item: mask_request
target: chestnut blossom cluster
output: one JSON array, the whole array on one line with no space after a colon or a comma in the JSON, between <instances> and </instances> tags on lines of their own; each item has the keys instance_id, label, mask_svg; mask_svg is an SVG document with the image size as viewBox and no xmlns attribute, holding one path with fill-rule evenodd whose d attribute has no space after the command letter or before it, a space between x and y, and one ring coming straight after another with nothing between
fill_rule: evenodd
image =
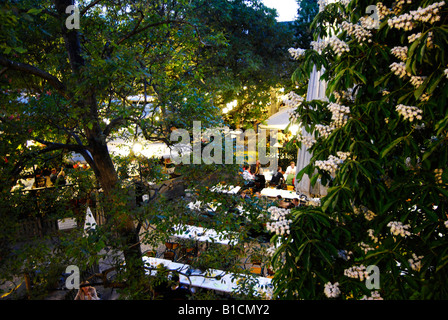
<instances>
[{"instance_id":1,"label":"chestnut blossom cluster","mask_svg":"<svg viewBox=\"0 0 448 320\"><path fill-rule=\"evenodd\" d=\"M368 16L369 17L361 17L359 20L359 22L363 28L368 29L372 29L377 28L378 24L372 17Z\"/></svg>"},{"instance_id":2,"label":"chestnut blossom cluster","mask_svg":"<svg viewBox=\"0 0 448 320\"><path fill-rule=\"evenodd\" d=\"M402 61L406 61L408 56L408 47L406 46L397 46L391 49L391 53L396 57Z\"/></svg>"},{"instance_id":3,"label":"chestnut blossom cluster","mask_svg":"<svg viewBox=\"0 0 448 320\"><path fill-rule=\"evenodd\" d=\"M406 76L411 76L411 74L407 71L406 70L406 66L404 62L400 62L400 63L395 62L390 65L390 67L391 71L396 75L401 78L405 77Z\"/></svg>"},{"instance_id":4,"label":"chestnut blossom cluster","mask_svg":"<svg viewBox=\"0 0 448 320\"><path fill-rule=\"evenodd\" d=\"M381 297L379 292L377 291L373 291L372 293L371 291L371 296L369 297L368 298L365 294L361 300L383 300L383 298Z\"/></svg>"},{"instance_id":5,"label":"chestnut blossom cluster","mask_svg":"<svg viewBox=\"0 0 448 320\"><path fill-rule=\"evenodd\" d=\"M333 94L336 100L336 103L340 103L340 101L344 99L347 100L354 102L353 91L352 87L346 90L348 91L343 90L340 93L336 91L334 92L333 93Z\"/></svg>"},{"instance_id":6,"label":"chestnut blossom cluster","mask_svg":"<svg viewBox=\"0 0 448 320\"><path fill-rule=\"evenodd\" d=\"M409 229L411 226L409 224L403 225L403 223L399 221L392 221L387 224L388 225L386 226L390 228L390 232L395 236L399 235L402 237L406 238L406 237L411 235L411 233L406 229Z\"/></svg>"},{"instance_id":7,"label":"chestnut blossom cluster","mask_svg":"<svg viewBox=\"0 0 448 320\"><path fill-rule=\"evenodd\" d=\"M343 54L345 52L349 52L350 50L348 44L338 38L339 37L334 36L329 39L329 44L335 52L337 56L339 56Z\"/></svg>"},{"instance_id":8,"label":"chestnut blossom cluster","mask_svg":"<svg viewBox=\"0 0 448 320\"><path fill-rule=\"evenodd\" d=\"M290 107L296 107L301 104L304 100L305 99L301 96L292 91L288 93L287 97L288 98L283 101L285 104L286 105Z\"/></svg>"},{"instance_id":9,"label":"chestnut blossom cluster","mask_svg":"<svg viewBox=\"0 0 448 320\"><path fill-rule=\"evenodd\" d=\"M363 205L362 205L358 207L353 207L354 213L357 214L363 214L366 220L371 221L376 217L376 214L372 211Z\"/></svg>"},{"instance_id":10,"label":"chestnut blossom cluster","mask_svg":"<svg viewBox=\"0 0 448 320\"><path fill-rule=\"evenodd\" d=\"M309 149L310 148L314 145L316 141L313 136L304 136L301 135L297 136L297 138L298 142L299 141Z\"/></svg>"},{"instance_id":11,"label":"chestnut blossom cluster","mask_svg":"<svg viewBox=\"0 0 448 320\"><path fill-rule=\"evenodd\" d=\"M335 174L335 173L339 167L339 165L343 163L343 160L335 156L331 155L330 155L328 159L328 160L321 161L321 160L315 162L315 165L322 170L325 171L329 172L331 174Z\"/></svg>"},{"instance_id":12,"label":"chestnut blossom cluster","mask_svg":"<svg viewBox=\"0 0 448 320\"><path fill-rule=\"evenodd\" d=\"M416 40L421 37L421 36L422 35L420 31L419 33L410 35L409 37L408 35L408 42L411 43L415 41Z\"/></svg>"},{"instance_id":13,"label":"chestnut blossom cluster","mask_svg":"<svg viewBox=\"0 0 448 320\"><path fill-rule=\"evenodd\" d=\"M339 151L338 150L337 155L342 161L345 161L346 159L350 159L350 152L345 152Z\"/></svg>"},{"instance_id":14,"label":"chestnut blossom cluster","mask_svg":"<svg viewBox=\"0 0 448 320\"><path fill-rule=\"evenodd\" d=\"M366 254L370 251L376 250L370 246L369 245L364 243L365 242L361 242L359 243L358 244L358 245L364 252Z\"/></svg>"},{"instance_id":15,"label":"chestnut blossom cluster","mask_svg":"<svg viewBox=\"0 0 448 320\"><path fill-rule=\"evenodd\" d=\"M374 230L372 229L368 229L370 230L367 230L369 237L374 241L372 242L377 243L379 242L379 238L374 235Z\"/></svg>"},{"instance_id":16,"label":"chestnut blossom cluster","mask_svg":"<svg viewBox=\"0 0 448 320\"><path fill-rule=\"evenodd\" d=\"M441 17L439 14L440 10L441 7L445 5L445 1L440 1L442 2L437 2L430 5L425 8L423 8L419 7L418 9L414 11L410 11L410 13L416 21L425 22L433 24L435 22L440 21Z\"/></svg>"},{"instance_id":17,"label":"chestnut blossom cluster","mask_svg":"<svg viewBox=\"0 0 448 320\"><path fill-rule=\"evenodd\" d=\"M389 19L388 22L389 27L399 29L404 29L404 31L410 31L416 26L416 22L433 23L441 20L439 13L441 7L445 5L444 1L440 2L434 3L425 8L420 7L416 10Z\"/></svg>"},{"instance_id":18,"label":"chestnut blossom cluster","mask_svg":"<svg viewBox=\"0 0 448 320\"><path fill-rule=\"evenodd\" d=\"M444 73L447 78L448 78L448 68L444 70Z\"/></svg>"},{"instance_id":19,"label":"chestnut blossom cluster","mask_svg":"<svg viewBox=\"0 0 448 320\"><path fill-rule=\"evenodd\" d=\"M325 139L329 137L332 132L335 128L336 127L332 126L318 124L316 127L315 127L321 137Z\"/></svg>"},{"instance_id":20,"label":"chestnut blossom cluster","mask_svg":"<svg viewBox=\"0 0 448 320\"><path fill-rule=\"evenodd\" d=\"M429 100L431 96L431 94L425 93L421 95L419 99L420 101L424 102Z\"/></svg>"},{"instance_id":21,"label":"chestnut blossom cluster","mask_svg":"<svg viewBox=\"0 0 448 320\"><path fill-rule=\"evenodd\" d=\"M443 183L442 177L443 171L443 169L435 169L434 171L435 175L435 179L436 183L441 184Z\"/></svg>"},{"instance_id":22,"label":"chestnut blossom cluster","mask_svg":"<svg viewBox=\"0 0 448 320\"><path fill-rule=\"evenodd\" d=\"M287 219L287 215L291 212L289 211L291 210L272 206L268 210L269 214L270 212L272 222L267 222L266 227L268 231L276 233L277 235L281 235L290 234L290 225L292 221L293 220Z\"/></svg>"},{"instance_id":23,"label":"chestnut blossom cluster","mask_svg":"<svg viewBox=\"0 0 448 320\"><path fill-rule=\"evenodd\" d=\"M368 278L370 276L369 275L364 265L359 265L361 266L354 266L344 270L344 275L350 278L357 279L358 279L361 281Z\"/></svg>"},{"instance_id":24,"label":"chestnut blossom cluster","mask_svg":"<svg viewBox=\"0 0 448 320\"><path fill-rule=\"evenodd\" d=\"M427 77L425 76L411 76L410 83L416 88L418 88L424 82Z\"/></svg>"},{"instance_id":25,"label":"chestnut blossom cluster","mask_svg":"<svg viewBox=\"0 0 448 320\"><path fill-rule=\"evenodd\" d=\"M378 13L378 17L381 21L383 19L391 13L391 11L381 2L377 2L376 7L377 5Z\"/></svg>"},{"instance_id":26,"label":"chestnut blossom cluster","mask_svg":"<svg viewBox=\"0 0 448 320\"><path fill-rule=\"evenodd\" d=\"M331 282L327 282L324 287L324 294L329 298L337 298L341 293L339 287L339 283L337 282L333 284Z\"/></svg>"},{"instance_id":27,"label":"chestnut blossom cluster","mask_svg":"<svg viewBox=\"0 0 448 320\"><path fill-rule=\"evenodd\" d=\"M404 31L409 31L413 29L416 25L414 21L413 15L409 13L406 13L399 16L390 18L388 21L389 28L404 29Z\"/></svg>"},{"instance_id":28,"label":"chestnut blossom cluster","mask_svg":"<svg viewBox=\"0 0 448 320\"><path fill-rule=\"evenodd\" d=\"M307 50L299 48L295 49L296 48L290 48L288 51L294 60L298 60L301 57L305 55L306 51Z\"/></svg>"},{"instance_id":29,"label":"chestnut blossom cluster","mask_svg":"<svg viewBox=\"0 0 448 320\"><path fill-rule=\"evenodd\" d=\"M311 47L315 50L319 52L320 52L328 46L330 46L336 54L337 55L339 56L345 52L349 52L350 50L348 44L341 40L336 36L332 36L330 39L326 40L312 41L311 43Z\"/></svg>"},{"instance_id":30,"label":"chestnut blossom cluster","mask_svg":"<svg viewBox=\"0 0 448 320\"><path fill-rule=\"evenodd\" d=\"M408 261L411 267L411 269L418 272L421 269L422 265L421 260L425 257L421 256L417 256L414 252L411 259L408 259Z\"/></svg>"},{"instance_id":31,"label":"chestnut blossom cluster","mask_svg":"<svg viewBox=\"0 0 448 320\"><path fill-rule=\"evenodd\" d=\"M332 120L335 127L338 128L343 126L347 123L348 117L350 113L350 108L346 106L335 103L331 103L326 107L330 110L332 114Z\"/></svg>"},{"instance_id":32,"label":"chestnut blossom cluster","mask_svg":"<svg viewBox=\"0 0 448 320\"><path fill-rule=\"evenodd\" d=\"M320 52L324 49L325 49L328 44L328 42L324 40L320 39L317 41L311 41L310 45L313 50Z\"/></svg>"},{"instance_id":33,"label":"chestnut blossom cluster","mask_svg":"<svg viewBox=\"0 0 448 320\"><path fill-rule=\"evenodd\" d=\"M396 105L396 110L399 114L399 115L403 116L404 120L408 120L413 123L414 119L418 119L416 120L422 120L422 115L423 111L420 109L416 107L412 106L408 106L401 104L397 106Z\"/></svg>"},{"instance_id":34,"label":"chestnut blossom cluster","mask_svg":"<svg viewBox=\"0 0 448 320\"><path fill-rule=\"evenodd\" d=\"M370 44L372 42L371 37L372 37L372 33L371 32L360 25L356 24L353 24L346 21L344 21L341 25L342 29L347 32L347 34L351 36L356 38L357 41L361 43L362 42L366 41Z\"/></svg>"}]
</instances>

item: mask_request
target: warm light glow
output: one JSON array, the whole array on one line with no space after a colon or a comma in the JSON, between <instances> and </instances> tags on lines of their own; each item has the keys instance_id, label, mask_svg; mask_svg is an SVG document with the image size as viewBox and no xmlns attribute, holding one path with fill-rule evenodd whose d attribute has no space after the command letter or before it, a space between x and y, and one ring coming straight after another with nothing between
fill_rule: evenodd
<instances>
[{"instance_id":1,"label":"warm light glow","mask_svg":"<svg viewBox=\"0 0 448 320\"><path fill-rule=\"evenodd\" d=\"M133 152L136 154L142 153L141 152L143 148L143 146L139 143L135 143L132 148Z\"/></svg>"}]
</instances>

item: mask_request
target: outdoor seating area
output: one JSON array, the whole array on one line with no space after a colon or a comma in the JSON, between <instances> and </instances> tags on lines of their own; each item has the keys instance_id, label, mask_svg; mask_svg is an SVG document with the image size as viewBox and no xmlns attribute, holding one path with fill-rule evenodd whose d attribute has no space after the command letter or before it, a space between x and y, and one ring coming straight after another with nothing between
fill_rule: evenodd
<instances>
[{"instance_id":1,"label":"outdoor seating area","mask_svg":"<svg viewBox=\"0 0 448 320\"><path fill-rule=\"evenodd\" d=\"M448 2L440 0L379 2L355 0L226 0L191 1L7 0L0 2L1 35L0 50L0 300L166 300L165 317L259 316L261 301L356 300L447 300L448 252L446 242L448 231ZM211 300L230 302L239 307L223 309L202 306ZM195 301L177 306L174 300ZM259 304L243 303L255 299Z\"/></svg>"}]
</instances>

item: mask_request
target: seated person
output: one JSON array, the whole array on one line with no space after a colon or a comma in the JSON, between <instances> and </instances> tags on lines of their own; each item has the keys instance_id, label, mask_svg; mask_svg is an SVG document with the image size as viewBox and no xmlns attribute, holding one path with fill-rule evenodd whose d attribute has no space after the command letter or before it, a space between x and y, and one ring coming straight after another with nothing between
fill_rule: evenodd
<instances>
[{"instance_id":1,"label":"seated person","mask_svg":"<svg viewBox=\"0 0 448 320\"><path fill-rule=\"evenodd\" d=\"M293 185L294 183L295 174L293 173L291 173L287 175L286 182L287 185Z\"/></svg>"},{"instance_id":2,"label":"seated person","mask_svg":"<svg viewBox=\"0 0 448 320\"><path fill-rule=\"evenodd\" d=\"M279 165L278 167L277 172L273 175L271 179L270 184L273 185L277 186L278 185L283 181L285 180L283 175L282 173L282 169Z\"/></svg>"},{"instance_id":3,"label":"seated person","mask_svg":"<svg viewBox=\"0 0 448 320\"><path fill-rule=\"evenodd\" d=\"M244 180L249 181L253 180L255 179L254 174L253 176L250 170L250 167L248 165L244 165L243 167L243 171L242 176Z\"/></svg>"}]
</instances>

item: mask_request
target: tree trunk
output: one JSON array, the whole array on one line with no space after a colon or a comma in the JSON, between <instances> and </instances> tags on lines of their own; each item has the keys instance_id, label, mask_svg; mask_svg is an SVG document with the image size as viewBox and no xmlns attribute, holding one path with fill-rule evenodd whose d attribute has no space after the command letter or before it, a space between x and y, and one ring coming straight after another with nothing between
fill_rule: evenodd
<instances>
[{"instance_id":1,"label":"tree trunk","mask_svg":"<svg viewBox=\"0 0 448 320\"><path fill-rule=\"evenodd\" d=\"M81 94L81 97L75 101L76 107L84 111L81 119L84 132L88 142L86 149L90 152L91 158L86 151L83 154L87 161L91 166L100 185L103 190L108 208L105 208L106 218L112 219L120 221L117 232L119 237L123 239L123 252L126 262L126 269L132 276L128 280L139 280L144 273L142 257L138 235L131 215L132 206L126 203L124 207L117 202L116 196L124 192L118 182L117 172L116 171L108 150L104 135L101 129L97 105L94 88L90 88ZM86 80L82 74L82 70L85 66L85 62L82 56L82 50L79 39L79 34L76 29L68 30L64 24L62 27L62 31L68 56L73 73L78 79L78 83L81 84ZM55 0L56 8L60 17L66 17L65 11L67 7L74 4L74 0ZM115 213L118 217L114 216Z\"/></svg>"}]
</instances>

